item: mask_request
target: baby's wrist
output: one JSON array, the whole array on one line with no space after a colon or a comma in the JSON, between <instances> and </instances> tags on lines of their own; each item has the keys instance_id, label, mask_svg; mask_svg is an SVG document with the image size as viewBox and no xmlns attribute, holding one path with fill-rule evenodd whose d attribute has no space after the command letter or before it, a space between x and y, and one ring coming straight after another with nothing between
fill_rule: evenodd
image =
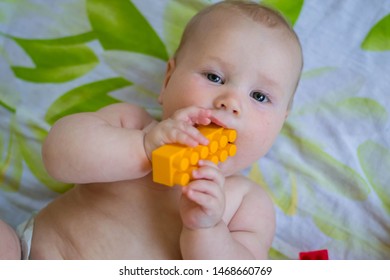
<instances>
[{"instance_id":1,"label":"baby's wrist","mask_svg":"<svg viewBox=\"0 0 390 280\"><path fill-rule=\"evenodd\" d=\"M153 151L153 144L149 138L154 136L149 134L151 133L151 132L154 127L158 122L154 120L149 124L142 130L143 134L143 146L145 154L149 162L151 163L151 155Z\"/></svg>"},{"instance_id":2,"label":"baby's wrist","mask_svg":"<svg viewBox=\"0 0 390 280\"><path fill-rule=\"evenodd\" d=\"M143 133L143 146L146 157L150 163L151 161L151 152L149 148L149 146L147 142L146 135L147 137L147 133Z\"/></svg>"},{"instance_id":3,"label":"baby's wrist","mask_svg":"<svg viewBox=\"0 0 390 280\"><path fill-rule=\"evenodd\" d=\"M209 230L214 228L219 227L220 224L223 223L222 219L218 220L220 221L215 222L205 223L201 225L188 225L184 223L183 224L183 230L191 231L193 232L198 231L202 231Z\"/></svg>"}]
</instances>

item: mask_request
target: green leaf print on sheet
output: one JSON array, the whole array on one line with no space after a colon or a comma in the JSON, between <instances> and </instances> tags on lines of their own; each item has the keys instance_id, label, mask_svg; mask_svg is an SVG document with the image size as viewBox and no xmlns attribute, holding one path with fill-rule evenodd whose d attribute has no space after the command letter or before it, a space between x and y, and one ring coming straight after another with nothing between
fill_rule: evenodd
<instances>
[{"instance_id":1,"label":"green leaf print on sheet","mask_svg":"<svg viewBox=\"0 0 390 280\"><path fill-rule=\"evenodd\" d=\"M109 96L108 93L114 90L122 88L131 85L132 83L120 77L118 78L113 78L95 82L78 87L64 94L53 103L48 110L45 117L46 121L51 125L60 118L70 114L82 112L88 112L95 111L107 105L119 102L119 100Z\"/></svg>"},{"instance_id":2,"label":"green leaf print on sheet","mask_svg":"<svg viewBox=\"0 0 390 280\"><path fill-rule=\"evenodd\" d=\"M17 143L19 147L24 161L27 165L30 170L35 177L37 179L49 189L55 192L60 193L64 193L74 186L71 184L67 184L59 182L49 176L43 164L41 157L41 144L46 136L48 132L44 129L38 126L34 121L30 120L23 121L24 128L29 131L22 134L22 127L17 127ZM27 132L31 137L26 137L26 136Z\"/></svg>"},{"instance_id":3,"label":"green leaf print on sheet","mask_svg":"<svg viewBox=\"0 0 390 280\"><path fill-rule=\"evenodd\" d=\"M273 174L267 174L267 176L271 178L272 186L266 182L258 163L254 163L252 166L248 176L255 182L267 191L274 203L283 211L285 215L291 216L296 214L298 204L298 200L297 183L295 174L289 172L290 184L287 186L285 185L280 175L276 170L274 173L271 167L270 171Z\"/></svg>"},{"instance_id":4,"label":"green leaf print on sheet","mask_svg":"<svg viewBox=\"0 0 390 280\"><path fill-rule=\"evenodd\" d=\"M311 214L313 221L320 231L332 239L332 245L336 247L342 244L347 244L352 247L361 249L368 256L377 256L377 258L382 258L387 255L388 255L390 247L386 241L376 235L372 234L373 232L370 227L366 225L362 226L361 223L351 218L343 212L341 213L337 213L337 209L321 207L315 213Z\"/></svg>"},{"instance_id":5,"label":"green leaf print on sheet","mask_svg":"<svg viewBox=\"0 0 390 280\"><path fill-rule=\"evenodd\" d=\"M165 46L155 31L144 17L132 2L128 0L113 0L109 1L103 0L87 0L87 10L91 25L99 40L105 50L121 50L146 54L157 57L164 60L168 60L168 57Z\"/></svg>"},{"instance_id":6,"label":"green leaf print on sheet","mask_svg":"<svg viewBox=\"0 0 390 280\"><path fill-rule=\"evenodd\" d=\"M373 189L380 199L385 210L390 214L390 190L389 186L390 182L390 150L379 144L370 140L365 142L358 147L358 155L360 163L365 174L367 178Z\"/></svg>"},{"instance_id":7,"label":"green leaf print on sheet","mask_svg":"<svg viewBox=\"0 0 390 280\"><path fill-rule=\"evenodd\" d=\"M18 191L20 186L23 169L23 160L20 149L15 141L16 137L15 131L10 131L9 139L6 149L5 139L3 133L0 136L1 145L0 150L0 189L6 191ZM11 126L15 123L14 118L11 122Z\"/></svg>"},{"instance_id":8,"label":"green leaf print on sheet","mask_svg":"<svg viewBox=\"0 0 390 280\"><path fill-rule=\"evenodd\" d=\"M294 25L297 20L299 16L304 3L304 0L297 0L293 1L289 0L264 0L260 2L275 8L276 9L281 13L289 20L292 25Z\"/></svg>"},{"instance_id":9,"label":"green leaf print on sheet","mask_svg":"<svg viewBox=\"0 0 390 280\"><path fill-rule=\"evenodd\" d=\"M284 127L282 132L282 136L286 136L286 140L288 139L291 145L294 145L299 151L300 155L305 159L305 164L301 164L293 159L292 157L281 159L285 165L290 170L294 170L303 176L313 179L321 186L346 197L355 200L365 200L370 192L370 189L364 179L353 169L337 160L329 154L324 151L321 147L314 143L297 135L291 125L287 123Z\"/></svg>"},{"instance_id":10,"label":"green leaf print on sheet","mask_svg":"<svg viewBox=\"0 0 390 280\"><path fill-rule=\"evenodd\" d=\"M72 80L84 75L93 69L98 63L98 59L94 53L84 42L91 39L91 33L88 33L72 37L49 40L27 39L7 36L12 39L28 54L36 67L29 67L12 65L12 69L17 77L24 80L39 83L60 83Z\"/></svg>"},{"instance_id":11,"label":"green leaf print on sheet","mask_svg":"<svg viewBox=\"0 0 390 280\"><path fill-rule=\"evenodd\" d=\"M72 185L61 183L56 181L48 175L43 165L41 158L41 143L47 134L47 131L39 127L32 120L19 120L20 116L14 113L11 117L9 130L10 134L8 139L7 148L5 148L5 140L2 135L0 139L0 189L4 191L13 192L18 191L21 185L22 177L25 163L31 171L35 178L48 188L56 192L62 193L69 189Z\"/></svg>"},{"instance_id":12,"label":"green leaf print on sheet","mask_svg":"<svg viewBox=\"0 0 390 280\"><path fill-rule=\"evenodd\" d=\"M350 119L354 118L355 119L365 119L366 122L370 121L379 125L384 124L388 119L388 115L387 111L380 103L373 99L364 97L351 97L340 101L336 103L337 108L341 111L343 117Z\"/></svg>"},{"instance_id":13,"label":"green leaf print on sheet","mask_svg":"<svg viewBox=\"0 0 390 280\"><path fill-rule=\"evenodd\" d=\"M363 41L361 45L361 48L368 51L385 51L390 50L390 14L388 14L374 25L368 33Z\"/></svg>"}]
</instances>

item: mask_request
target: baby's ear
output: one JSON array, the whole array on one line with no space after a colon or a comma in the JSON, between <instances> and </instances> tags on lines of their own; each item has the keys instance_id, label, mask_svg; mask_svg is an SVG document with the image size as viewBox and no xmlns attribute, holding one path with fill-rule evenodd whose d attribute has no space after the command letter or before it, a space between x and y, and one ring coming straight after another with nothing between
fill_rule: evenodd
<instances>
[{"instance_id":1,"label":"baby's ear","mask_svg":"<svg viewBox=\"0 0 390 280\"><path fill-rule=\"evenodd\" d=\"M165 75L161 90L160 94L158 98L158 101L161 105L162 103L163 95L166 88L175 69L176 64L174 58L171 58L167 63Z\"/></svg>"},{"instance_id":2,"label":"baby's ear","mask_svg":"<svg viewBox=\"0 0 390 280\"><path fill-rule=\"evenodd\" d=\"M287 109L285 115L285 119L286 121L290 113L290 109Z\"/></svg>"},{"instance_id":3,"label":"baby's ear","mask_svg":"<svg viewBox=\"0 0 390 280\"><path fill-rule=\"evenodd\" d=\"M173 72L174 72L176 65L175 59L173 58L171 58L167 63L166 69L165 76L163 83L163 88L164 90L167 86L169 82Z\"/></svg>"},{"instance_id":4,"label":"baby's ear","mask_svg":"<svg viewBox=\"0 0 390 280\"><path fill-rule=\"evenodd\" d=\"M290 113L293 106L294 97L295 93L294 92L292 96L291 96L288 104L287 107L285 114L285 119L286 121Z\"/></svg>"}]
</instances>

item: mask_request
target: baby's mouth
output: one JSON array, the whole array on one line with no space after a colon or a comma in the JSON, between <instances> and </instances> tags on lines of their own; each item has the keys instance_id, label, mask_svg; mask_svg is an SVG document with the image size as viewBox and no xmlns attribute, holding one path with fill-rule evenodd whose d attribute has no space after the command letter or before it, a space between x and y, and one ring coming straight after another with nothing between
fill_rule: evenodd
<instances>
[{"instance_id":1,"label":"baby's mouth","mask_svg":"<svg viewBox=\"0 0 390 280\"><path fill-rule=\"evenodd\" d=\"M221 121L215 118L212 118L212 123L218 125L216 126L220 126L226 128L228 127Z\"/></svg>"},{"instance_id":2,"label":"baby's mouth","mask_svg":"<svg viewBox=\"0 0 390 280\"><path fill-rule=\"evenodd\" d=\"M217 116L213 115L212 117L211 115L211 122L215 124L216 125L220 126L224 128L227 128L234 129L234 127L229 119L230 118L224 118L224 116Z\"/></svg>"}]
</instances>

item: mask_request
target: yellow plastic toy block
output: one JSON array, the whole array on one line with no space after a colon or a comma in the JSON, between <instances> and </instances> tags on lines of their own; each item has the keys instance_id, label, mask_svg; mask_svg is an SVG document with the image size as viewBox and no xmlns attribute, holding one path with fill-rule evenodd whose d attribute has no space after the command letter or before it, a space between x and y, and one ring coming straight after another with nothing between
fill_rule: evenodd
<instances>
[{"instance_id":1,"label":"yellow plastic toy block","mask_svg":"<svg viewBox=\"0 0 390 280\"><path fill-rule=\"evenodd\" d=\"M194 148L178 144L168 144L160 147L152 152L152 159L153 181L162 184L169 186L178 185L184 186L190 183L192 171L198 168L197 164L200 159L206 159L218 164L219 162L223 162L230 156L235 156L237 148L234 142L237 136L236 130L228 129L212 124L207 126L200 126L196 128L209 140L208 146L200 145Z\"/></svg>"}]
</instances>

